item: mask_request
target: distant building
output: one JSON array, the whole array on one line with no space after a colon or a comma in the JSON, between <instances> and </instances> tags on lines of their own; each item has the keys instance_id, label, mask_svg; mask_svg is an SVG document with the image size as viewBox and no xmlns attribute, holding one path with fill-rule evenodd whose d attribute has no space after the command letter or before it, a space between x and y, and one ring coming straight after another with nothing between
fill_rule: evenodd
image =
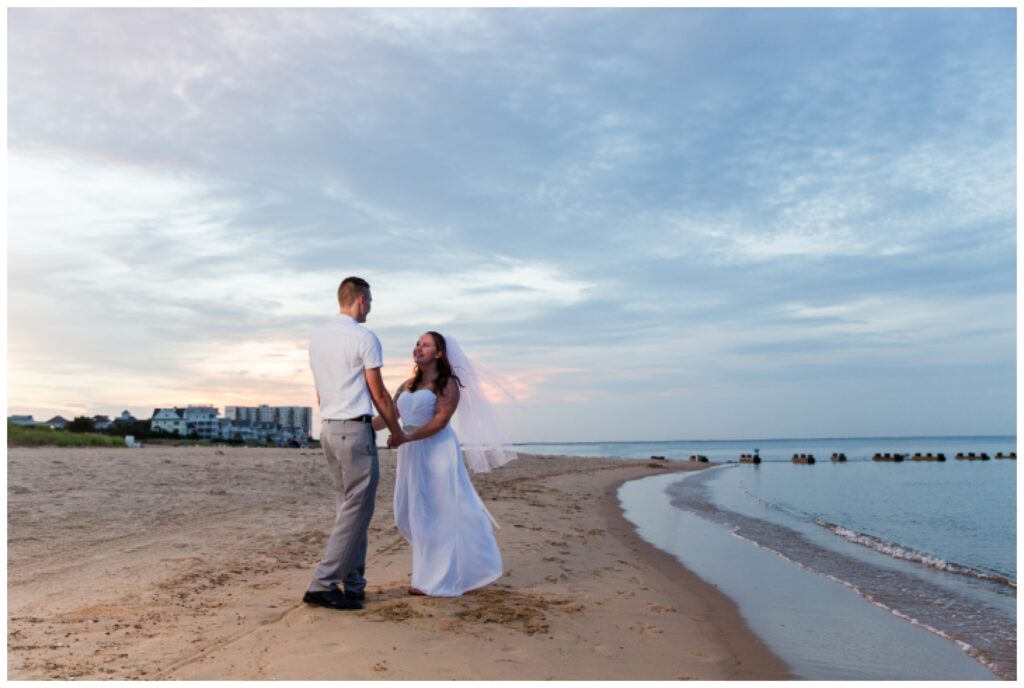
<instances>
[{"instance_id":1,"label":"distant building","mask_svg":"<svg viewBox=\"0 0 1024 688\"><path fill-rule=\"evenodd\" d=\"M44 422L44 424L52 428L57 429L65 429L70 421L59 415L58 415Z\"/></svg>"},{"instance_id":2,"label":"distant building","mask_svg":"<svg viewBox=\"0 0 1024 688\"><path fill-rule=\"evenodd\" d=\"M94 429L98 430L102 430L107 429L111 427L112 423L109 417L105 415L97 415L92 417L93 425Z\"/></svg>"},{"instance_id":3,"label":"distant building","mask_svg":"<svg viewBox=\"0 0 1024 688\"><path fill-rule=\"evenodd\" d=\"M189 434L194 433L203 439L214 439L220 437L219 410L211 406L197 406L189 405L184 410L183 417Z\"/></svg>"},{"instance_id":4,"label":"distant building","mask_svg":"<svg viewBox=\"0 0 1024 688\"><path fill-rule=\"evenodd\" d=\"M24 426L28 427L37 425L37 424L32 415L13 415L7 417L8 422L10 422L20 426Z\"/></svg>"},{"instance_id":5,"label":"distant building","mask_svg":"<svg viewBox=\"0 0 1024 688\"><path fill-rule=\"evenodd\" d=\"M184 408L173 408L155 409L150 425L152 430L158 430L186 437L196 433L201 439L215 439L221 436L219 413L217 408L210 406L202 406L190 405Z\"/></svg>"},{"instance_id":6,"label":"distant building","mask_svg":"<svg viewBox=\"0 0 1024 688\"><path fill-rule=\"evenodd\" d=\"M187 431L184 416L184 409L176 408L159 408L155 409L150 424L151 430L157 431L161 431L182 436L187 436Z\"/></svg>"},{"instance_id":7,"label":"distant building","mask_svg":"<svg viewBox=\"0 0 1024 688\"><path fill-rule=\"evenodd\" d=\"M248 423L269 423L274 422L274 408L267 405L261 405L256 407L251 407L229 406L225 407L225 417L231 420Z\"/></svg>"},{"instance_id":8,"label":"distant building","mask_svg":"<svg viewBox=\"0 0 1024 688\"><path fill-rule=\"evenodd\" d=\"M277 407L278 414L277 421L279 426L292 429L299 429L305 438L310 435L312 420L312 407L293 407Z\"/></svg>"},{"instance_id":9,"label":"distant building","mask_svg":"<svg viewBox=\"0 0 1024 688\"><path fill-rule=\"evenodd\" d=\"M273 407L266 405L260 405L255 407L229 406L225 408L225 417L234 421L255 424L269 423L286 430L291 434L305 439L309 438L312 422L312 408L288 406L284 407Z\"/></svg>"},{"instance_id":10,"label":"distant building","mask_svg":"<svg viewBox=\"0 0 1024 688\"><path fill-rule=\"evenodd\" d=\"M137 420L128 410L124 410L120 416L114 421L119 423L126 424L134 422Z\"/></svg>"},{"instance_id":11,"label":"distant building","mask_svg":"<svg viewBox=\"0 0 1024 688\"><path fill-rule=\"evenodd\" d=\"M185 437L195 434L203 439L251 442L271 442L284 446L305 445L309 440L312 417L312 407L272 407L265 405L250 407L229 406L225 408L225 416L221 418L216 407L205 405L191 405L184 408L172 408L156 409L150 422L152 430L159 430Z\"/></svg>"}]
</instances>

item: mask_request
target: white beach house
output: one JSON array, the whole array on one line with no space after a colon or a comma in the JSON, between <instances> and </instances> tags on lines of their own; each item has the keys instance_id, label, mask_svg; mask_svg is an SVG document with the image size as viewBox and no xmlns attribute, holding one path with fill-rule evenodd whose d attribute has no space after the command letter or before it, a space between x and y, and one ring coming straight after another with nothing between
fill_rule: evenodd
<instances>
[{"instance_id":1,"label":"white beach house","mask_svg":"<svg viewBox=\"0 0 1024 688\"><path fill-rule=\"evenodd\" d=\"M176 434L183 436L188 436L187 427L184 418L184 409L176 408L158 408L154 410L150 425L151 429Z\"/></svg>"}]
</instances>

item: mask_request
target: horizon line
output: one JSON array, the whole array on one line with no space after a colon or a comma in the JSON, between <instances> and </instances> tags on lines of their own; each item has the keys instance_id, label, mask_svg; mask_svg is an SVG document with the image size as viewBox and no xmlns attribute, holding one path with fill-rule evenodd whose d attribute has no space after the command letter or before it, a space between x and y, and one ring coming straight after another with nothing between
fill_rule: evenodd
<instances>
[{"instance_id":1,"label":"horizon line","mask_svg":"<svg viewBox=\"0 0 1024 688\"><path fill-rule=\"evenodd\" d=\"M840 440L875 439L941 439L964 438L997 438L1018 437L1014 434L973 434L951 435L876 435L837 437L793 437L759 438L694 439L652 440L616 440L594 441L563 441L512 442L509 446L544 445L581 445L604 444L663 444L687 442L753 442L806 440L817 441Z\"/></svg>"}]
</instances>

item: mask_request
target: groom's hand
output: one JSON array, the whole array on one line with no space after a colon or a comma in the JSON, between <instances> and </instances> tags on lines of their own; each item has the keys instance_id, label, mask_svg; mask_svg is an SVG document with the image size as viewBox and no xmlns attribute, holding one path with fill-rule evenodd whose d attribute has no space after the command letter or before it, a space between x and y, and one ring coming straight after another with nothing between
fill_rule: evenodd
<instances>
[{"instance_id":1,"label":"groom's hand","mask_svg":"<svg viewBox=\"0 0 1024 688\"><path fill-rule=\"evenodd\" d=\"M408 440L404 432L399 432L396 436L396 434L389 435L388 442L388 448L396 448L408 441Z\"/></svg>"}]
</instances>

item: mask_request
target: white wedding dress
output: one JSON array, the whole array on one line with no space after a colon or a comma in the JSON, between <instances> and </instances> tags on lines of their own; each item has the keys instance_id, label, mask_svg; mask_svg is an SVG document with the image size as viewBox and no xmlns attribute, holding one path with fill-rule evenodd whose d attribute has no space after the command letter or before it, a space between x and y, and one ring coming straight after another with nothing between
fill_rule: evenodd
<instances>
[{"instance_id":1,"label":"white wedding dress","mask_svg":"<svg viewBox=\"0 0 1024 688\"><path fill-rule=\"evenodd\" d=\"M398 449L394 510L397 527L410 543L413 555L412 586L431 596L456 596L491 583L503 574L503 564L494 534L496 524L473 487L463 460L459 440L449 424L429 438L403 444ZM398 397L397 404L403 426L409 429L426 424L435 414L436 396L429 388L404 393Z\"/></svg>"}]
</instances>

